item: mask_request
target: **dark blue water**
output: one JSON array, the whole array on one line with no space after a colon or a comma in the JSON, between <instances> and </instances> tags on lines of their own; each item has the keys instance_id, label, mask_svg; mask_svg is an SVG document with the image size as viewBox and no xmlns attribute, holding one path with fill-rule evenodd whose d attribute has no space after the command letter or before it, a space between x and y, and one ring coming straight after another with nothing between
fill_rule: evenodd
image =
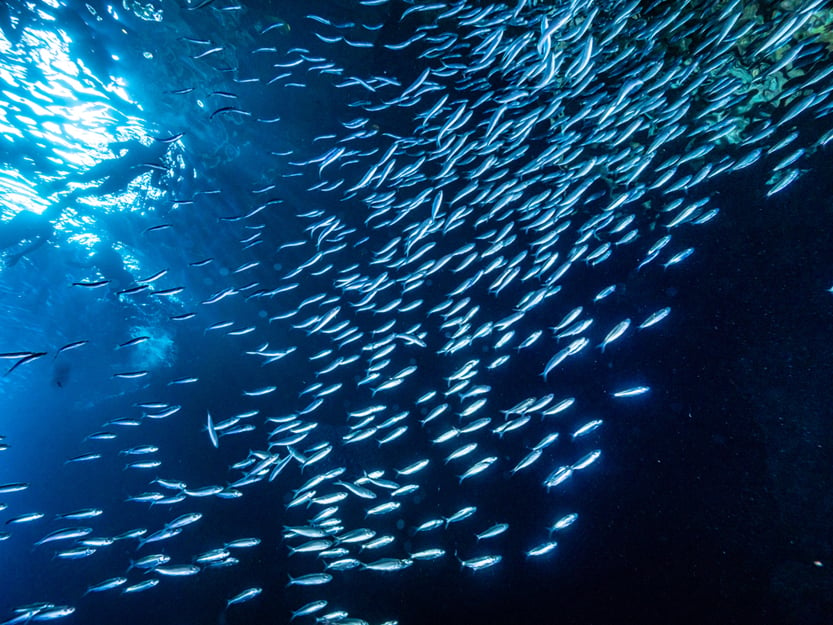
<instances>
[{"instance_id":1,"label":"dark blue water","mask_svg":"<svg viewBox=\"0 0 833 625\"><path fill-rule=\"evenodd\" d=\"M783 192L766 198L769 161L709 182L697 191L721 209L718 219L674 235L671 254L694 245L695 253L678 267L635 269L649 243L664 233L653 229L660 194L648 195L635 222L642 230L639 246L618 248L612 260L595 267L577 263L554 301L531 310L514 328L519 338L544 327L544 338L496 371L482 372L493 413L531 395L576 396L579 406L557 417L562 439L534 469L509 478L508 470L548 431L539 420L503 440L480 438L477 458L496 455L503 469L457 484L462 468L443 465L441 453L414 479L421 488L404 506L394 530L400 555L442 544L448 556L395 573L347 571L325 588L284 588L289 577L319 570L302 554L289 556L281 529L304 518L285 506L313 471L292 465L273 482L246 486L240 499L192 498L172 506L124 501L152 489L153 477L183 480L192 488L228 483L242 476L228 467L266 445L264 433L224 437L215 451L204 429L207 410L219 421L247 409L260 409L259 419L292 415L313 399L297 393L317 380L322 363L309 357L334 345L326 335L306 335L290 326L320 311L309 307L290 322L267 320L332 287L332 274L298 276L296 290L264 299L247 296L310 259L310 246L277 251L282 244L306 238L319 210L353 229L349 247L326 260L343 269L356 262L372 277L372 253L402 231L369 229L363 202L311 193L316 168L295 165L329 149L314 138L344 131L342 123L363 114L348 105L356 93L333 87L330 76L310 73L303 86L274 92L245 79L275 73L269 53L239 53L256 46L263 26L283 19L290 27L271 32L281 49L322 46L306 13L326 14L333 22L356 20L354 4L329 1L301 6L247 3L244 13L209 6L199 13L167 1L162 22L143 21L118 9L124 33L102 4L98 26L78 7L51 9L54 25L13 3L2 31L27 51L38 47L22 35L25 27L64 28L73 42L66 54L85 63L90 102L109 102L111 122L96 125L97 141L74 137L71 147L88 160L54 159L56 150L24 121L38 109L20 110L6 122L25 138L6 141L7 167L33 182L28 200L43 209L55 188L80 188L56 237L2 272L0 352L49 351L2 379L0 482L27 481L29 490L4 496L3 520L34 510L48 514L39 522L6 526L12 537L0 543L0 615L37 600L73 605L72 623L217 623L288 622L290 611L318 597L374 623L398 618L400 623L826 623L831 615L829 352L831 341L831 143L801 164L807 174ZM469 359L493 360L488 341L444 359L435 354L448 337L429 335L431 350L400 353L392 369L416 364L420 371L393 392L372 398L357 369L326 380L346 383L316 412L316 440L338 440L348 432L343 414L379 400L394 412L428 413L413 401ZM593 346L542 383L541 368L555 352L549 330L566 311L612 283L618 288L593 310L598 339L624 317L639 323L658 308L672 306L668 320L602 352ZM204 518L173 540L136 550L136 540L117 541L83 560L59 561L50 547L32 545L50 531L75 524L52 517L84 506L104 509L92 536L113 536L139 527L154 532L182 513L201 512ZM258 548L236 552L240 564L183 578L162 578L158 587L131 597L114 591L84 595L89 585L120 574L139 555L163 551L178 565L230 539L261 537ZM166 154L174 161L165 177L112 174L116 200L83 178L102 157L101 140L121 139L137 128L156 138L186 133ZM335 446L326 467L344 466L353 479L373 468L400 468L435 449L416 436L403 446ZM406 86L420 74L419 62L376 50L337 48L346 75L395 75ZM424 297L423 308L397 316L397 329L415 325L468 275L441 270L411 297ZM517 280L497 297L473 289L470 302L481 307L474 324L504 318L531 287ZM360 149L387 149L385 134L409 133L414 113L407 109L378 111L371 123L381 133ZM415 30L383 7L366 7L360 17L381 27L378 42L401 42ZM601 448L601 460L549 493L540 485L552 469ZM415 524L476 504L476 521L451 525L440 537L413 534ZM581 520L558 537L557 551L541 559L525 557L527 549L547 539L546 526L571 511ZM159 446L160 469L127 469L121 450L145 443ZM483 234L469 223L438 240L429 257L439 258ZM185 287L181 297L118 293L166 268L153 289ZM261 358L243 354L264 345L298 349L279 363L261 366ZM460 558L499 552L501 564L482 571L461 570ZM482 551L473 534L501 520L512 528ZM387 317L350 313L366 344ZM348 529L368 524L362 506L344 504L339 514ZM257 600L224 611L226 600L251 585L265 589ZM130 101L103 95L107 74L123 77ZM257 330L239 338L206 328L227 319ZM569 433L595 417L605 423L585 441L569 443ZM206 48L179 38L208 38L224 49L205 62L192 58ZM801 120L801 131L817 137L830 128L830 116ZM338 174L357 181L372 161L360 154ZM611 392L643 384L652 388L645 396L612 403ZM165 419L141 418L152 402L183 406ZM256 199L274 202L251 220L252 190L275 184ZM203 303L229 285L241 291L214 304ZM579 223L600 209L603 199L584 206ZM278 390L261 398L243 394L272 384ZM103 456L92 462L65 463L91 451ZM100 289L71 285L103 278L110 282ZM518 228L519 250L537 237ZM81 339L90 343L56 355L59 347ZM148 376L123 380L113 374L146 370ZM86 440L98 431L114 432L116 440ZM238 107L249 114L209 113L223 106ZM139 345L116 348L138 335L150 337ZM140 417L139 428L108 423ZM252 260L261 265L236 275L233 270ZM380 305L397 297L391 289L377 296ZM199 384L168 384L182 377L198 377ZM237 98L210 94L234 88ZM19 60L6 48L8 66ZM279 117L275 125L251 121ZM130 584L145 578L132 570ZM16 213L6 200L4 217ZM263 242L245 247L254 234Z\"/></svg>"}]
</instances>

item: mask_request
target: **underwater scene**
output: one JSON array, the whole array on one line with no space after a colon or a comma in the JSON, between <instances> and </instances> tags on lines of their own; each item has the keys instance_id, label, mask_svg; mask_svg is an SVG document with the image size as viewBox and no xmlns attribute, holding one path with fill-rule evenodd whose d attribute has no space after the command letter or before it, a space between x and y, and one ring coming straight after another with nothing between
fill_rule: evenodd
<instances>
[{"instance_id":1,"label":"underwater scene","mask_svg":"<svg viewBox=\"0 0 833 625\"><path fill-rule=\"evenodd\" d=\"M108 624L559 625L682 623L833 624L833 388L833 7L825 0L4 0L0 13L0 623Z\"/></svg>"}]
</instances>

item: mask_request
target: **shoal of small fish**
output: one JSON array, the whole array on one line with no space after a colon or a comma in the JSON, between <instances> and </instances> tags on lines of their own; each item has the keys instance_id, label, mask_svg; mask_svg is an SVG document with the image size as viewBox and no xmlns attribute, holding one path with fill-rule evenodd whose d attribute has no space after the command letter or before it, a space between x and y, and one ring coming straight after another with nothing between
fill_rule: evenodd
<instances>
[{"instance_id":1,"label":"shoal of small fish","mask_svg":"<svg viewBox=\"0 0 833 625\"><path fill-rule=\"evenodd\" d=\"M799 178L810 157L831 142L833 112L830 11L821 0L801 1L765 20L742 2L532 1L501 3L358 0L349 18L322 2L290 28L304 34L305 46L285 46L282 21L263 22L249 47L218 46L210 29L182 39L180 55L217 76L219 94L201 104L201 122L276 138L283 127L268 102L316 88L340 103L335 130L309 137L306 145L262 155L275 178L245 189L246 202L203 213L202 224L231 250L166 247L160 266L150 267L119 298L164 313L166 326L196 328L207 345L223 346L219 374L209 381L183 367L133 368L121 356L154 340L146 334L126 336L114 344L109 384L119 389L121 412L89 433L55 480L125 479L126 499L99 507L80 500L75 510L37 510L17 503L23 493L48 487L22 474L0 487L5 525L2 541L15 541L21 526L36 526L43 534L31 546L64 561L88 561L117 544L131 554L119 567L83 568L89 596L149 593L179 577L225 574L227 596L205 598L229 613L285 589L297 607L280 618L302 622L365 623L358 607L331 598L346 577L367 576L373 585L413 567L429 573L439 560L463 567L462 575L498 574L506 559L550 559L558 567L558 542L569 541L582 509L564 507L564 488L580 488L604 460L604 423L651 399L651 383L622 359L593 394L566 381L638 344L662 339L662 328L677 314L670 301L634 301L625 286L636 278L676 271L698 257L695 245L721 208L705 189L757 163L772 172L764 195L781 194ZM102 339L72 336L62 345L9 346L7 377L33 371L40 360L81 358ZM225 523L197 529L265 493L281 508L270 535L244 536ZM82 598L44 591L42 601L14 608L5 623L52 621L82 612ZM489 503L490 489L508 482L535 491L541 512L534 528L515 529L510 502ZM241 561L272 558L264 543L282 545L286 574L241 586L233 573ZM243 7L217 2L196 3L182 19L248 19ZM208 483L188 476L179 461L193 453L212 459L224 477ZM107 277L80 272L70 287L98 299ZM191 424L187 449L166 445L165 423ZM207 183L193 197L176 200L193 224L201 220L190 204L224 191ZM136 525L119 528L107 521L113 507L129 506ZM99 476L96 466L117 454L125 475ZM149 237L172 231L179 243L190 236L183 226L159 222ZM205 406L199 395L222 386L223 404ZM235 93L244 87L261 94L257 111ZM401 618L394 597L380 607L391 623ZM508 551L506 537L522 530L523 550ZM282 190L302 183L302 202L286 199ZM189 127L156 139L187 143ZM245 381L233 374L240 367L261 372ZM191 557L169 557L171 543ZM174 84L182 101L195 94ZM291 239L275 229L285 222Z\"/></svg>"}]
</instances>

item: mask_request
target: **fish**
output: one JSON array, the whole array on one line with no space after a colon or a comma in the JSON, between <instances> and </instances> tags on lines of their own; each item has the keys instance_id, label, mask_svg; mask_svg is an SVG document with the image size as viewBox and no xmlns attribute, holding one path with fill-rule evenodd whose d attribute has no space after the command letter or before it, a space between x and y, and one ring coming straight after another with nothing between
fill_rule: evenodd
<instances>
[{"instance_id":1,"label":"fish","mask_svg":"<svg viewBox=\"0 0 833 625\"><path fill-rule=\"evenodd\" d=\"M59 348L56 352L54 358L57 358L60 354L70 350L76 349L85 345L90 341L85 339L69 343Z\"/></svg>"},{"instance_id":2,"label":"fish","mask_svg":"<svg viewBox=\"0 0 833 625\"><path fill-rule=\"evenodd\" d=\"M209 116L210 120L219 115L238 115L250 117L252 116L252 113L238 107L230 106L225 106L214 110ZM199 56L206 55L212 51L208 51ZM217 49L218 52L221 49Z\"/></svg>"},{"instance_id":3,"label":"fish","mask_svg":"<svg viewBox=\"0 0 833 625\"><path fill-rule=\"evenodd\" d=\"M94 548L88 547L82 547L61 551L55 552L55 557L61 559L72 560L84 558L91 556L98 551Z\"/></svg>"},{"instance_id":4,"label":"fish","mask_svg":"<svg viewBox=\"0 0 833 625\"><path fill-rule=\"evenodd\" d=\"M67 513L63 513L56 515L56 518L74 520L93 518L100 516L105 512L100 508L86 508Z\"/></svg>"},{"instance_id":5,"label":"fish","mask_svg":"<svg viewBox=\"0 0 833 625\"><path fill-rule=\"evenodd\" d=\"M578 513L570 513L556 520L550 529L551 532L562 531L566 529L575 523L578 519Z\"/></svg>"},{"instance_id":6,"label":"fish","mask_svg":"<svg viewBox=\"0 0 833 625\"><path fill-rule=\"evenodd\" d=\"M658 310L650 315L638 326L640 330L645 329L657 324L663 320L669 315L671 311L671 307L665 307Z\"/></svg>"},{"instance_id":7,"label":"fish","mask_svg":"<svg viewBox=\"0 0 833 625\"><path fill-rule=\"evenodd\" d=\"M481 532L475 535L478 541L485 540L501 535L509 529L509 524L505 523L498 523Z\"/></svg>"},{"instance_id":8,"label":"fish","mask_svg":"<svg viewBox=\"0 0 833 625\"><path fill-rule=\"evenodd\" d=\"M603 353L606 346L620 338L627 331L631 324L631 319L625 319L617 324L605 337L598 347Z\"/></svg>"},{"instance_id":9,"label":"fish","mask_svg":"<svg viewBox=\"0 0 833 625\"><path fill-rule=\"evenodd\" d=\"M570 467L573 472L584 469L594 463L600 458L601 454L601 450L597 449L587 453L574 463Z\"/></svg>"},{"instance_id":10,"label":"fish","mask_svg":"<svg viewBox=\"0 0 833 625\"><path fill-rule=\"evenodd\" d=\"M332 581L333 576L327 573L312 573L293 578L291 575L286 586L300 585L298 586L317 586L326 584Z\"/></svg>"},{"instance_id":11,"label":"fish","mask_svg":"<svg viewBox=\"0 0 833 625\"><path fill-rule=\"evenodd\" d=\"M613 392L612 396L616 398L627 398L639 396L644 394L650 391L650 387L644 386L637 386L635 387L628 388Z\"/></svg>"},{"instance_id":12,"label":"fish","mask_svg":"<svg viewBox=\"0 0 833 625\"><path fill-rule=\"evenodd\" d=\"M243 392L244 394L251 397L256 397L266 395L275 391L278 387L271 385L260 388L246 391L245 389Z\"/></svg>"},{"instance_id":13,"label":"fish","mask_svg":"<svg viewBox=\"0 0 833 625\"><path fill-rule=\"evenodd\" d=\"M110 284L110 280L100 280L96 281L81 281L73 282L71 286L75 286L94 289L103 287Z\"/></svg>"},{"instance_id":14,"label":"fish","mask_svg":"<svg viewBox=\"0 0 833 625\"><path fill-rule=\"evenodd\" d=\"M114 378L125 379L129 379L128 380L141 378L147 376L150 372L147 370L138 370L134 371L127 371L114 373L112 376Z\"/></svg>"},{"instance_id":15,"label":"fish","mask_svg":"<svg viewBox=\"0 0 833 625\"><path fill-rule=\"evenodd\" d=\"M547 489L558 486L570 478L573 473L573 469L568 466L560 466L548 475L543 484Z\"/></svg>"},{"instance_id":16,"label":"fish","mask_svg":"<svg viewBox=\"0 0 833 625\"><path fill-rule=\"evenodd\" d=\"M328 605L328 600L315 600L317 601L312 601L295 610L293 610L289 621L291 621L300 616L306 616L320 611Z\"/></svg>"},{"instance_id":17,"label":"fish","mask_svg":"<svg viewBox=\"0 0 833 625\"><path fill-rule=\"evenodd\" d=\"M125 342L119 344L115 349L118 349L135 345L143 343L150 340L151 336L144 335L143 336L135 337Z\"/></svg>"},{"instance_id":18,"label":"fish","mask_svg":"<svg viewBox=\"0 0 833 625\"><path fill-rule=\"evenodd\" d=\"M518 462L516 466L509 472L513 474L530 466L538 460L541 456L543 452L543 448L537 448L539 449L534 449Z\"/></svg>"},{"instance_id":19,"label":"fish","mask_svg":"<svg viewBox=\"0 0 833 625\"><path fill-rule=\"evenodd\" d=\"M574 431L571 435L572 440L580 437L585 436L599 428L603 424L603 420L599 419L594 419L584 424Z\"/></svg>"},{"instance_id":20,"label":"fish","mask_svg":"<svg viewBox=\"0 0 833 625\"><path fill-rule=\"evenodd\" d=\"M5 524L21 524L30 523L41 519L45 517L45 514L41 512L30 512L13 517L6 520Z\"/></svg>"},{"instance_id":21,"label":"fish","mask_svg":"<svg viewBox=\"0 0 833 625\"><path fill-rule=\"evenodd\" d=\"M394 572L403 570L409 567L413 564L413 560L406 558L401 559L391 558L383 558L378 560L368 563L362 565L362 569L386 572Z\"/></svg>"},{"instance_id":22,"label":"fish","mask_svg":"<svg viewBox=\"0 0 833 625\"><path fill-rule=\"evenodd\" d=\"M0 494L6 494L24 491L30 487L29 483L25 482L9 482L11 483L0 484Z\"/></svg>"},{"instance_id":23,"label":"fish","mask_svg":"<svg viewBox=\"0 0 833 625\"><path fill-rule=\"evenodd\" d=\"M42 41L66 38L57 27L87 8L22 5L18 21L33 33L11 48L7 70L5 136L28 139L66 179L56 195L73 200L49 239L50 253L84 248L92 253L66 272L20 263L21 284L38 286L42 271L55 280L26 325L8 319L9 405L21 414L46 414L39 426L83 445L45 479L35 461L51 467L41 446L22 450L8 478L0 493L8 496L10 567L32 566L22 555L39 542L65 545L24 590L52 597L56 580L75 574L88 595L121 588L94 607L95 595L78 604L79 618L128 610L152 621L153 604L127 598L179 577L213 578L182 594L171 618L191 615L191 599L217 614L271 592L276 572L289 576L282 605L290 617L360 625L367 603L343 590L362 584L374 618L410 609L386 591L417 577L428 581L452 552L466 574L490 569L497 583L512 589L505 561L548 570L566 550L580 567L582 532L568 531L585 513L582 486L605 471L627 473L603 424L667 394L626 350L669 345L670 333L648 331L668 318L677 287L699 292L696 281L675 282L703 252L711 227L727 218L720 187L766 169L760 201L788 202L829 144L833 67L816 31L824 10L820 0L800 0L759 20L745 3L656 3L649 11L632 0L500 3L358 0L347 18L328 2L291 23L243 4L202 1L106 40L118 64L99 77L94 49L73 51L86 80L64 73L75 63L61 46L52 46L50 73L72 101L107 101L107 132L135 140L148 151L85 165L95 159L55 94L46 89L27 105ZM53 414L41 410L42 366L20 367L50 354L56 381L70 374L79 381ZM135 49L158 33L165 43L144 91L122 76ZM9 616L14 622L54 620L76 611L44 602ZM48 516L95 525L30 536L22 530ZM265 501L281 522L256 533L247 522ZM141 172L113 193L119 175L92 179L98 172L123 165ZM31 443L10 430L11 454ZM149 577L128 586L127 564ZM148 545L164 543L169 554L141 555ZM122 455L132 471L111 470ZM30 294L19 288L9 294L26 303ZM116 253L116 267L107 266L104 251ZM116 16L101 13L102 33ZM19 171L22 180L53 176ZM766 103L755 84L767 83Z\"/></svg>"},{"instance_id":24,"label":"fish","mask_svg":"<svg viewBox=\"0 0 833 625\"><path fill-rule=\"evenodd\" d=\"M174 530L182 528L197 522L202 519L202 513L198 512L182 514L165 525L166 530Z\"/></svg>"},{"instance_id":25,"label":"fish","mask_svg":"<svg viewBox=\"0 0 833 625\"><path fill-rule=\"evenodd\" d=\"M407 466L402 469L395 471L400 475L409 476L421 471L430 464L430 459L421 459Z\"/></svg>"},{"instance_id":26,"label":"fish","mask_svg":"<svg viewBox=\"0 0 833 625\"><path fill-rule=\"evenodd\" d=\"M37 546L57 541L73 540L87 536L93 532L93 529L88 527L80 527L76 528L70 528L58 530L51 533L34 543Z\"/></svg>"},{"instance_id":27,"label":"fish","mask_svg":"<svg viewBox=\"0 0 833 625\"><path fill-rule=\"evenodd\" d=\"M145 591L150 589L156 586L160 583L160 579L149 579L126 587L122 590L122 594L132 594Z\"/></svg>"},{"instance_id":28,"label":"fish","mask_svg":"<svg viewBox=\"0 0 833 625\"><path fill-rule=\"evenodd\" d=\"M41 358L47 354L47 352L31 352L21 358L11 367L7 370L4 376L8 376L20 366L27 363Z\"/></svg>"},{"instance_id":29,"label":"fish","mask_svg":"<svg viewBox=\"0 0 833 625\"><path fill-rule=\"evenodd\" d=\"M477 462L464 472L458 479L458 483L462 484L463 481L481 473L487 469L498 460L496 456L490 456L482 459Z\"/></svg>"},{"instance_id":30,"label":"fish","mask_svg":"<svg viewBox=\"0 0 833 625\"><path fill-rule=\"evenodd\" d=\"M549 542L542 543L530 549L526 553L526 557L539 557L547 554L554 550L557 546L557 542L553 541L547 541Z\"/></svg>"},{"instance_id":31,"label":"fish","mask_svg":"<svg viewBox=\"0 0 833 625\"><path fill-rule=\"evenodd\" d=\"M577 354L589 344L589 340L585 337L583 337L574 341L554 355L547 363L541 375L545 381L550 372L561 364L570 356Z\"/></svg>"},{"instance_id":32,"label":"fish","mask_svg":"<svg viewBox=\"0 0 833 625\"><path fill-rule=\"evenodd\" d=\"M230 598L226 602L226 608L231 606L249 601L255 598L262 593L263 589L260 587L252 587L242 591L236 595Z\"/></svg>"},{"instance_id":33,"label":"fish","mask_svg":"<svg viewBox=\"0 0 833 625\"><path fill-rule=\"evenodd\" d=\"M103 592L114 589L127 583L127 578L123 577L114 577L89 586L84 594Z\"/></svg>"},{"instance_id":34,"label":"fish","mask_svg":"<svg viewBox=\"0 0 833 625\"><path fill-rule=\"evenodd\" d=\"M211 444L215 449L219 448L219 439L210 412L207 412L207 429L209 437Z\"/></svg>"},{"instance_id":35,"label":"fish","mask_svg":"<svg viewBox=\"0 0 833 625\"><path fill-rule=\"evenodd\" d=\"M101 459L104 455L100 453L93 452L89 453L83 454L67 459L64 464L76 463L83 462L87 462Z\"/></svg>"},{"instance_id":36,"label":"fish","mask_svg":"<svg viewBox=\"0 0 833 625\"><path fill-rule=\"evenodd\" d=\"M170 556L163 554L152 554L154 555L145 556L135 561L132 561L128 570L135 568L146 569L153 569L160 565L167 564L170 560Z\"/></svg>"},{"instance_id":37,"label":"fish","mask_svg":"<svg viewBox=\"0 0 833 625\"><path fill-rule=\"evenodd\" d=\"M446 527L452 523L456 523L464 520L470 517L475 514L477 510L477 506L465 506L454 513L445 519Z\"/></svg>"},{"instance_id":38,"label":"fish","mask_svg":"<svg viewBox=\"0 0 833 625\"><path fill-rule=\"evenodd\" d=\"M192 576L197 574L202 570L199 566L188 564L184 565L163 565L157 566L153 569L155 573L165 576L174 577L179 577Z\"/></svg>"},{"instance_id":39,"label":"fish","mask_svg":"<svg viewBox=\"0 0 833 625\"><path fill-rule=\"evenodd\" d=\"M181 138L187 133L181 132L173 135L166 136L162 137L153 137L154 140L163 143L173 143L177 141Z\"/></svg>"},{"instance_id":40,"label":"fish","mask_svg":"<svg viewBox=\"0 0 833 625\"><path fill-rule=\"evenodd\" d=\"M216 548L218 549L213 549L198 555L193 558L193 562L198 565L205 565L210 563L224 560L230 557L230 552L224 548Z\"/></svg>"},{"instance_id":41,"label":"fish","mask_svg":"<svg viewBox=\"0 0 833 625\"><path fill-rule=\"evenodd\" d=\"M245 548L250 548L258 546L261 542L261 538L244 538L242 539L236 539L232 541L225 543L226 548L236 549Z\"/></svg>"},{"instance_id":42,"label":"fish","mask_svg":"<svg viewBox=\"0 0 833 625\"><path fill-rule=\"evenodd\" d=\"M458 559L462 567L477 571L494 566L502 561L502 555L486 555L468 559Z\"/></svg>"}]
</instances>

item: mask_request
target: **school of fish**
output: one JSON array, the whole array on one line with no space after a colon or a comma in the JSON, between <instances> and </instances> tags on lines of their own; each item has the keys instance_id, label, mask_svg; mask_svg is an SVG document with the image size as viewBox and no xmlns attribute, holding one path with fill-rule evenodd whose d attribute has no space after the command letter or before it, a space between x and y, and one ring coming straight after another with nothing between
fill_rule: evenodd
<instances>
[{"instance_id":1,"label":"school of fish","mask_svg":"<svg viewBox=\"0 0 833 625\"><path fill-rule=\"evenodd\" d=\"M278 620L349 624L410 622L384 590L390 577L452 565L463 575L499 575L506 560L552 559L582 518L581 497L564 497L565 488L580 489L604 461L604 425L652 399L651 381L627 365L626 349L658 340L677 312L661 291L651 302L632 297L628 282L676 271L697 257L696 241L721 214L708 186L763 162L772 174L762 195L786 194L812 156L833 141L833 44L825 34L831 13L822 0L793 1L764 20L746 0L661 2L572 0L510 2L357 0L349 13L314 2L297 22L259 21L255 41L232 50L198 28L212 18L252 19L241 5L208 0L181 14L195 25L177 53L224 85L221 95L200 104L186 84L169 87L206 124L269 142L287 131L268 104L314 89L331 94L338 118L322 120L322 131L290 149L277 146L253 166L273 175L213 210L193 210L227 191L214 181L175 203L185 222L159 221L147 236L178 236L111 304L139 302L174 333L187 327L203 338L192 346L200 365L132 366L124 355L153 343L152 333L133 333L115 340L107 385L118 387L120 412L91 430L49 485L22 474L0 487L0 551L26 526L40 529L31 549L53 553L55 562L77 561L87 592L73 597L45 587L28 605L7 606L6 624L81 618L86 604L103 595L146 596L182 577L221 576L226 595L204 597L228 617L281 592L294 607ZM81 500L70 510L39 509L17 503L27 493L93 479L123 481L126 497L106 504ZM81 359L101 338L79 335L60 345L7 346L7 379L23 374L52 359ZM358 575L380 588L372 618L338 589ZM241 584L235 572L242 560L280 561L283 574ZM234 515L257 515L264 500L272 503L269 535L240 534ZM80 271L71 288L94 301L102 297L108 277ZM513 493L533 493L538 520L521 528L512 513ZM181 227L187 221L223 243L203 250ZM131 554L117 566L88 566L115 545ZM200 480L185 466L195 457L217 468L210 480ZM153 140L187 145L189 126ZM97 466L115 457L125 470L102 476ZM304 47L284 45L286 28L308 40ZM119 527L108 520L127 509L135 524ZM190 433L174 445L165 436L174 426ZM524 548L510 550L505 539L514 534ZM242 91L260 94L256 109ZM600 376L596 385L582 384L586 375Z\"/></svg>"}]
</instances>

